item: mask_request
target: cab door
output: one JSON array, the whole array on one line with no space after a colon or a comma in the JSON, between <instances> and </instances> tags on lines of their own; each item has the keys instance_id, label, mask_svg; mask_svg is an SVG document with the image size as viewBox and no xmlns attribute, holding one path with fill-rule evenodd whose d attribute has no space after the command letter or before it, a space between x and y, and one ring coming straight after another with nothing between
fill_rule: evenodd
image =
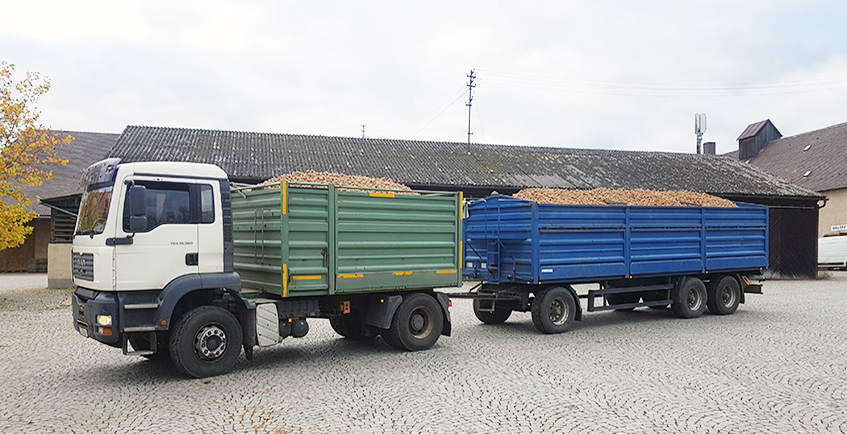
<instances>
[{"instance_id":1,"label":"cab door","mask_svg":"<svg viewBox=\"0 0 847 434\"><path fill-rule=\"evenodd\" d=\"M199 196L196 192L196 183L190 180L159 178L139 178L130 178L129 182L145 187L145 215L147 222L146 227L135 232L131 231L128 193L121 197L122 221L118 222L115 235L111 242L114 246L114 274L113 279L116 290L144 290L161 289L170 281L180 276L198 272L198 244Z\"/></svg>"}]
</instances>

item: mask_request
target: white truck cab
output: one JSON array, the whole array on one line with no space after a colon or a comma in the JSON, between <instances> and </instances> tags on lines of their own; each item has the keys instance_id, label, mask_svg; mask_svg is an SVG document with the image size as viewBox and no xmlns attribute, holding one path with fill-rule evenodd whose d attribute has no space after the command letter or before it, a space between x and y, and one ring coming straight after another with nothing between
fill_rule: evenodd
<instances>
[{"instance_id":1,"label":"white truck cab","mask_svg":"<svg viewBox=\"0 0 847 434\"><path fill-rule=\"evenodd\" d=\"M220 200L222 184L227 182L226 174L216 166L204 164L170 162L117 164L117 160L108 160L104 164L91 166L83 179L89 181L84 192L73 244L74 283L79 286L101 291L134 291L162 289L175 278L187 274L224 272L223 218ZM137 216L131 215L129 190L133 185L146 189L145 202ZM132 219L145 223L141 227L131 228Z\"/></svg>"},{"instance_id":2,"label":"white truck cab","mask_svg":"<svg viewBox=\"0 0 847 434\"><path fill-rule=\"evenodd\" d=\"M238 293L241 288L240 278L233 270L231 212L229 208L230 188L225 172L214 165L174 162L121 163L119 159L108 159L89 166L82 178L83 195L73 241L73 279L77 287L73 299L74 324L79 333L109 345L123 348L124 352L151 356L168 345L158 339L171 328L170 321L183 311L205 303L194 299L210 299L209 291Z\"/></svg>"}]
</instances>

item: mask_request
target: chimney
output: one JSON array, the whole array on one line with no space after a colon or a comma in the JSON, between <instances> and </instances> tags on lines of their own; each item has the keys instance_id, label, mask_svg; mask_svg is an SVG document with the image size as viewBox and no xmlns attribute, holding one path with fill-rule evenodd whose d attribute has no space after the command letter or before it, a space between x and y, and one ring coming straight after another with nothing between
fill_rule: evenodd
<instances>
[{"instance_id":1,"label":"chimney","mask_svg":"<svg viewBox=\"0 0 847 434\"><path fill-rule=\"evenodd\" d=\"M716 143L714 142L705 142L703 145L703 154L708 155L715 155L716 151Z\"/></svg>"}]
</instances>

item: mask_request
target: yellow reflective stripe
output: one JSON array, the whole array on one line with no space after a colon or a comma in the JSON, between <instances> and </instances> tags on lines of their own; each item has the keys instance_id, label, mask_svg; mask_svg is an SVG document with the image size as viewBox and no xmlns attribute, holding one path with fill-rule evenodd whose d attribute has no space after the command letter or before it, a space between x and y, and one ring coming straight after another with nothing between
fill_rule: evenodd
<instances>
[{"instance_id":1,"label":"yellow reflective stripe","mask_svg":"<svg viewBox=\"0 0 847 434\"><path fill-rule=\"evenodd\" d=\"M287 297L288 295L288 275L287 264L283 264L283 297Z\"/></svg>"},{"instance_id":2,"label":"yellow reflective stripe","mask_svg":"<svg viewBox=\"0 0 847 434\"><path fill-rule=\"evenodd\" d=\"M463 266L463 241L460 241L459 244L459 255L458 268L462 268Z\"/></svg>"},{"instance_id":3,"label":"yellow reflective stripe","mask_svg":"<svg viewBox=\"0 0 847 434\"><path fill-rule=\"evenodd\" d=\"M436 274L456 274L457 272L456 268L451 270L438 270L437 269Z\"/></svg>"},{"instance_id":4,"label":"yellow reflective stripe","mask_svg":"<svg viewBox=\"0 0 847 434\"><path fill-rule=\"evenodd\" d=\"M292 276L291 280L293 281L308 280L320 280L322 279L322 275L304 275L300 276Z\"/></svg>"},{"instance_id":5,"label":"yellow reflective stripe","mask_svg":"<svg viewBox=\"0 0 847 434\"><path fill-rule=\"evenodd\" d=\"M377 193L373 192L369 194L371 197L375 197L394 198L395 196L395 194L391 193Z\"/></svg>"},{"instance_id":6,"label":"yellow reflective stripe","mask_svg":"<svg viewBox=\"0 0 847 434\"><path fill-rule=\"evenodd\" d=\"M287 214L287 181L283 181L282 186L282 192L283 196L282 203L282 213L283 215Z\"/></svg>"},{"instance_id":7,"label":"yellow reflective stripe","mask_svg":"<svg viewBox=\"0 0 847 434\"><path fill-rule=\"evenodd\" d=\"M360 273L355 273L353 274L340 274L339 273L338 278L346 279L353 278L362 278L364 274Z\"/></svg>"},{"instance_id":8,"label":"yellow reflective stripe","mask_svg":"<svg viewBox=\"0 0 847 434\"><path fill-rule=\"evenodd\" d=\"M394 272L392 273L396 276L407 276L413 274L413 272L411 271L403 271L399 272Z\"/></svg>"}]
</instances>

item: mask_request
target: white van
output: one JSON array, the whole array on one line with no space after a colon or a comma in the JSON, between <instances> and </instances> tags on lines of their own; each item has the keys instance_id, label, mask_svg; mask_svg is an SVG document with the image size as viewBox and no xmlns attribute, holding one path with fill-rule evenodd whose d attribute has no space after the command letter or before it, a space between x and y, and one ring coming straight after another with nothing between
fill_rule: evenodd
<instances>
[{"instance_id":1,"label":"white van","mask_svg":"<svg viewBox=\"0 0 847 434\"><path fill-rule=\"evenodd\" d=\"M819 268L847 269L847 235L828 237L819 238L818 243L818 264Z\"/></svg>"}]
</instances>

